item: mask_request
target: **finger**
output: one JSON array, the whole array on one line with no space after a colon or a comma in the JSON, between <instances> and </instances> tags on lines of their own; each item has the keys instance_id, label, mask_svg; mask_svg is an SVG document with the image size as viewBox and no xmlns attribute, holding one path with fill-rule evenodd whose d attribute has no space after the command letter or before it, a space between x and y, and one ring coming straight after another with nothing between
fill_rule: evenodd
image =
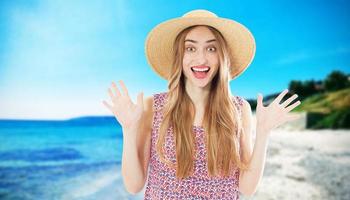
<instances>
[{"instance_id":1,"label":"finger","mask_svg":"<svg viewBox=\"0 0 350 200\"><path fill-rule=\"evenodd\" d=\"M284 107L285 107L289 105L292 101L298 97L298 96L299 95L295 94L289 98L280 105Z\"/></svg>"},{"instance_id":2,"label":"finger","mask_svg":"<svg viewBox=\"0 0 350 200\"><path fill-rule=\"evenodd\" d=\"M302 103L299 101L297 101L291 105L287 107L286 106L286 111L289 112L299 105L300 104Z\"/></svg>"},{"instance_id":3,"label":"finger","mask_svg":"<svg viewBox=\"0 0 350 200\"><path fill-rule=\"evenodd\" d=\"M258 107L263 106L263 95L260 93L258 93L257 100L257 106L260 106Z\"/></svg>"},{"instance_id":4,"label":"finger","mask_svg":"<svg viewBox=\"0 0 350 200\"><path fill-rule=\"evenodd\" d=\"M288 89L286 89L282 91L275 99L272 103L279 104L279 103L282 99L288 92Z\"/></svg>"},{"instance_id":5,"label":"finger","mask_svg":"<svg viewBox=\"0 0 350 200\"><path fill-rule=\"evenodd\" d=\"M143 92L142 92L138 95L137 100L137 104L141 106L143 109Z\"/></svg>"},{"instance_id":6,"label":"finger","mask_svg":"<svg viewBox=\"0 0 350 200\"><path fill-rule=\"evenodd\" d=\"M105 107L107 107L111 112L112 110L112 106L107 103L106 101L102 101L103 105L105 105Z\"/></svg>"},{"instance_id":7,"label":"finger","mask_svg":"<svg viewBox=\"0 0 350 200\"><path fill-rule=\"evenodd\" d=\"M287 120L288 121L294 121L299 119L302 118L302 115L297 113L292 113L288 115Z\"/></svg>"},{"instance_id":8,"label":"finger","mask_svg":"<svg viewBox=\"0 0 350 200\"><path fill-rule=\"evenodd\" d=\"M129 98L128 90L127 89L123 81L121 79L119 82L123 91L124 95L128 97Z\"/></svg>"},{"instance_id":9,"label":"finger","mask_svg":"<svg viewBox=\"0 0 350 200\"><path fill-rule=\"evenodd\" d=\"M115 97L111 89L109 87L108 89L108 93L112 102L113 102Z\"/></svg>"},{"instance_id":10,"label":"finger","mask_svg":"<svg viewBox=\"0 0 350 200\"><path fill-rule=\"evenodd\" d=\"M118 88L117 89L117 85L112 81L112 85L111 83L113 91L117 94L114 96L119 97L121 96L121 94Z\"/></svg>"}]
</instances>

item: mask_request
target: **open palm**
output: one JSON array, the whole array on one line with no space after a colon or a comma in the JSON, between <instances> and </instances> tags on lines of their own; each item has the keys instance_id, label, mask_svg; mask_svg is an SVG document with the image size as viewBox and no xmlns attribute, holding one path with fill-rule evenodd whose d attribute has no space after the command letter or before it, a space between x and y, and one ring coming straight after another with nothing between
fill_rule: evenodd
<instances>
[{"instance_id":1,"label":"open palm","mask_svg":"<svg viewBox=\"0 0 350 200\"><path fill-rule=\"evenodd\" d=\"M298 97L299 96L295 94L290 97L285 101L280 103L284 96L289 92L286 88L285 90L278 95L270 104L271 105L265 106L263 104L263 96L259 93L257 100L256 114L257 124L257 129L261 130L262 132L266 133L275 128L289 121L292 121L297 119L301 116L297 114L288 113L301 103L300 101L296 101L291 105L289 105L292 101Z\"/></svg>"},{"instance_id":2,"label":"open palm","mask_svg":"<svg viewBox=\"0 0 350 200\"><path fill-rule=\"evenodd\" d=\"M127 129L136 128L141 118L143 111L143 94L142 92L138 95L137 100L137 104L134 104L131 100L129 96L128 91L123 81L119 81L123 92L120 92L114 82L112 82L112 89L110 88L109 87L108 92L112 102L112 106L105 101L103 101L103 103L114 115L123 128Z\"/></svg>"}]
</instances>

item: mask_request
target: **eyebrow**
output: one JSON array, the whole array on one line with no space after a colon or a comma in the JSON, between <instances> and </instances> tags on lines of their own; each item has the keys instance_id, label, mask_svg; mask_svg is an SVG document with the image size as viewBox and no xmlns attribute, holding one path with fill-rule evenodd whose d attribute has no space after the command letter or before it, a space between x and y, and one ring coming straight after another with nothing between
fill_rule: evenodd
<instances>
[{"instance_id":1,"label":"eyebrow","mask_svg":"<svg viewBox=\"0 0 350 200\"><path fill-rule=\"evenodd\" d=\"M183 42L188 42L197 43L199 42L191 39L187 39ZM216 41L216 39L211 39L207 41L205 42L208 43Z\"/></svg>"}]
</instances>

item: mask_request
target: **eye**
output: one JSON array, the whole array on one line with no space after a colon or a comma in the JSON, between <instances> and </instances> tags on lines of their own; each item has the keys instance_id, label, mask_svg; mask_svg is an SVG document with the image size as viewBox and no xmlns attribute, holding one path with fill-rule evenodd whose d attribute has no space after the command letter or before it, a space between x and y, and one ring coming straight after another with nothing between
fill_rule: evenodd
<instances>
[{"instance_id":1,"label":"eye","mask_svg":"<svg viewBox=\"0 0 350 200\"><path fill-rule=\"evenodd\" d=\"M208 50L214 52L216 51L216 47L209 47Z\"/></svg>"},{"instance_id":2,"label":"eye","mask_svg":"<svg viewBox=\"0 0 350 200\"><path fill-rule=\"evenodd\" d=\"M186 47L186 51L194 51L196 49L193 47Z\"/></svg>"}]
</instances>

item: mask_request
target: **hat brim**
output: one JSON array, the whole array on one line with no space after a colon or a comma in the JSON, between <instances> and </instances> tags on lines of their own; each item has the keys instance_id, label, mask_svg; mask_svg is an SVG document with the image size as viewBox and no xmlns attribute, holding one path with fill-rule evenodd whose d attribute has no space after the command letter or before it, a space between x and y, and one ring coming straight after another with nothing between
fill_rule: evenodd
<instances>
[{"instance_id":1,"label":"hat brim","mask_svg":"<svg viewBox=\"0 0 350 200\"><path fill-rule=\"evenodd\" d=\"M145 42L145 53L148 62L156 73L164 79L168 80L170 68L173 62L173 44L178 34L186 28L195 25L207 25L215 28L222 34L226 41L231 52L230 58L231 62L230 71L230 78L232 80L239 76L250 64L254 58L256 46L254 38L250 31L243 25L233 20L224 18L203 17L191 18L185 18L181 17L169 20L159 24L154 28L151 31L148 35Z\"/></svg>"}]
</instances>

